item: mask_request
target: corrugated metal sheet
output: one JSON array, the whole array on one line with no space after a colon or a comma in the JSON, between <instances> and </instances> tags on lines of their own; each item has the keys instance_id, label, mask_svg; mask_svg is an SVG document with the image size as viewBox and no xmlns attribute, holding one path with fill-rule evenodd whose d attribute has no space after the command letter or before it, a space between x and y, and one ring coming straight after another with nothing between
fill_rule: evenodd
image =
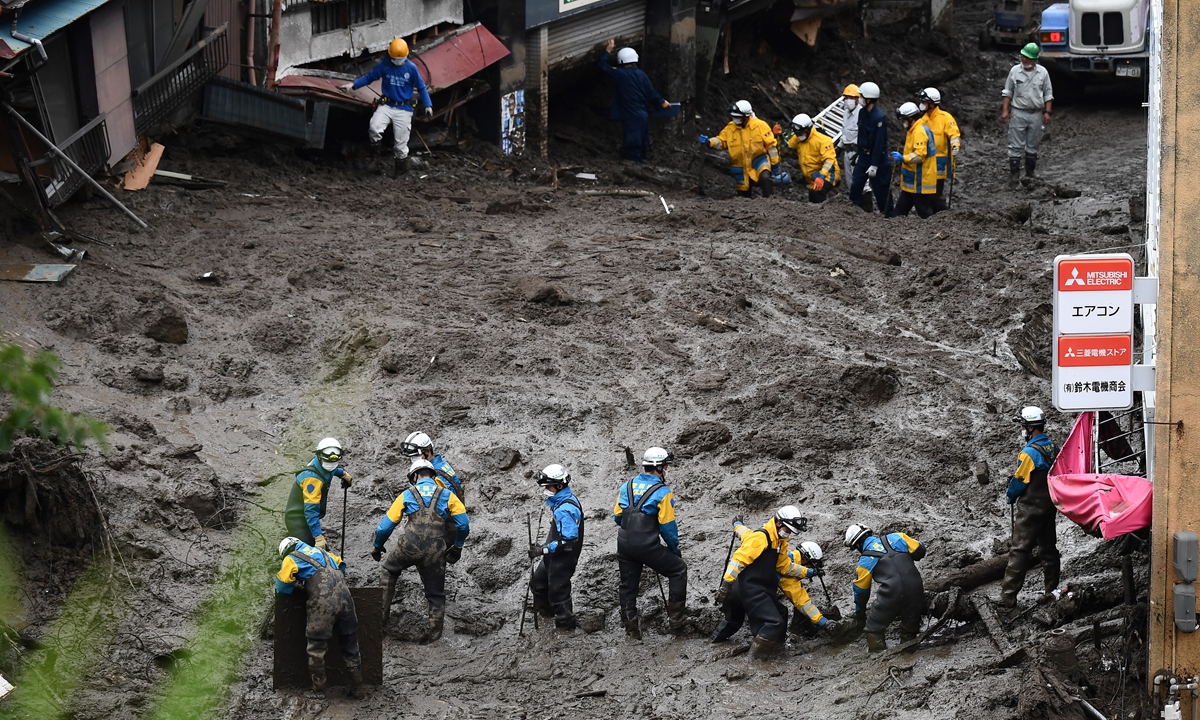
<instances>
[{"instance_id":1,"label":"corrugated metal sheet","mask_svg":"<svg viewBox=\"0 0 1200 720\"><path fill-rule=\"evenodd\" d=\"M215 29L228 22L228 39L230 54L230 61L221 72L220 76L235 80L242 80L243 66L246 62L243 37L243 28L246 18L246 3L242 0L210 0L205 12L204 25Z\"/></svg>"},{"instance_id":2,"label":"corrugated metal sheet","mask_svg":"<svg viewBox=\"0 0 1200 720\"><path fill-rule=\"evenodd\" d=\"M619 38L627 42L642 37L645 27L647 0L631 0L626 2L606 6L553 23L548 26L547 57L550 68L573 61L594 53L597 44L609 38Z\"/></svg>"},{"instance_id":3,"label":"corrugated metal sheet","mask_svg":"<svg viewBox=\"0 0 1200 720\"><path fill-rule=\"evenodd\" d=\"M42 40L54 32L69 25L91 11L105 4L111 0L46 0L22 9L17 24L17 32ZM16 57L30 48L30 44L14 39L10 32L10 23L6 20L0 24L0 48L7 49L8 53L0 52L0 57L7 58Z\"/></svg>"},{"instance_id":4,"label":"corrugated metal sheet","mask_svg":"<svg viewBox=\"0 0 1200 720\"><path fill-rule=\"evenodd\" d=\"M310 101L312 113L309 118L309 105L303 100L260 89L250 84L218 77L205 85L203 119L233 124L301 141L312 147L323 148L329 105L325 102Z\"/></svg>"}]
</instances>

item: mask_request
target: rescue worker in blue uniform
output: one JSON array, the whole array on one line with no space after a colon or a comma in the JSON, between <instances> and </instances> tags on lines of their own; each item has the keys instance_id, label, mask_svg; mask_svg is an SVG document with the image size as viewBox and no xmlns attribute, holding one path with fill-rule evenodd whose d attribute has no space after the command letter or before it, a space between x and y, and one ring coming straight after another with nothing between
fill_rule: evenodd
<instances>
[{"instance_id":1,"label":"rescue worker in blue uniform","mask_svg":"<svg viewBox=\"0 0 1200 720\"><path fill-rule=\"evenodd\" d=\"M1056 544L1056 525L1057 512L1048 488L1048 474L1057 458L1058 448L1045 432L1045 418L1041 409L1033 405L1023 408L1017 422L1022 425L1022 436L1025 444L1018 456L1018 468L1010 480L1007 492L1007 503L1016 506L1007 568L1001 586L1001 604L1009 608L1015 607L1018 594L1024 583L1026 573L1033 564L1032 550L1037 546L1043 569L1044 587L1047 594L1058 588L1061 577L1061 557Z\"/></svg>"},{"instance_id":2,"label":"rescue worker in blue uniform","mask_svg":"<svg viewBox=\"0 0 1200 720\"><path fill-rule=\"evenodd\" d=\"M400 447L402 456L413 458L419 458L429 461L435 470L437 484L452 491L459 499L465 503L466 497L463 479L443 456L435 453L430 436L422 431L417 431L408 435Z\"/></svg>"},{"instance_id":3,"label":"rescue worker in blue uniform","mask_svg":"<svg viewBox=\"0 0 1200 720\"><path fill-rule=\"evenodd\" d=\"M291 489L284 514L285 524L289 534L321 549L325 549L327 544L321 520L326 514L329 488L334 477L340 478L343 492L351 486L352 478L339 464L343 456L343 450L336 438L328 437L321 440L318 444L314 458L303 470L296 474L295 481Z\"/></svg>"},{"instance_id":4,"label":"rescue worker in blue uniform","mask_svg":"<svg viewBox=\"0 0 1200 720\"><path fill-rule=\"evenodd\" d=\"M649 116L648 109L652 106L665 109L671 106L655 89L649 78L637 65L639 60L637 52L632 48L623 48L616 54L617 66L613 67L609 60L615 46L614 40L609 39L597 66L617 87L613 98L609 118L622 121L624 132L623 154L626 159L641 163L647 158L649 143Z\"/></svg>"},{"instance_id":5,"label":"rescue worker in blue uniform","mask_svg":"<svg viewBox=\"0 0 1200 720\"><path fill-rule=\"evenodd\" d=\"M769 659L786 636L787 612L777 596L781 578L787 577L798 584L795 577L789 573L808 575L808 568L794 569L788 546L789 537L807 528L807 521L795 506L784 506L758 530L744 535L740 546L733 554L725 570L716 598L724 613L724 627L717 631L735 633L747 617L754 636L750 651L752 657L762 660Z\"/></svg>"},{"instance_id":6,"label":"rescue worker in blue uniform","mask_svg":"<svg viewBox=\"0 0 1200 720\"><path fill-rule=\"evenodd\" d=\"M383 578L385 585L383 624L387 623L399 573L406 568L415 566L421 578L429 612L426 642L433 642L441 637L444 625L446 564L458 562L470 530L465 507L453 492L436 484L434 469L429 461L418 458L413 461L408 472L409 487L401 492L375 529L372 557L379 562L385 550L385 544L403 518L408 519L405 529L383 563ZM446 537L446 523L452 523L455 529L455 538L448 548Z\"/></svg>"},{"instance_id":7,"label":"rescue worker in blue uniform","mask_svg":"<svg viewBox=\"0 0 1200 720\"><path fill-rule=\"evenodd\" d=\"M893 210L890 189L892 162L888 149L888 131L886 117L878 105L880 94L879 86L871 81L860 85L859 89L864 105L859 113L858 140L858 154L850 187L850 201L857 205L861 204L865 186L869 179L879 211L887 217Z\"/></svg>"},{"instance_id":8,"label":"rescue worker in blue uniform","mask_svg":"<svg viewBox=\"0 0 1200 720\"><path fill-rule=\"evenodd\" d=\"M381 87L382 91L368 126L368 139L373 147L378 147L388 124L392 125L394 137L393 153L394 157L393 178L409 171L408 147L416 101L415 95L419 97L426 119L433 116L432 104L425 84L415 63L410 60L407 42L401 38L395 38L389 45L387 58L383 59L365 75L341 86L343 90L357 90L377 80L382 80Z\"/></svg>"},{"instance_id":9,"label":"rescue worker in blue uniform","mask_svg":"<svg viewBox=\"0 0 1200 720\"><path fill-rule=\"evenodd\" d=\"M925 605L923 581L915 562L925 557L926 549L920 542L903 533L890 533L884 536L875 536L871 529L852 523L845 533L845 545L860 552L853 589L856 625L863 627L870 653L886 650L885 632L889 624L898 618L901 641L906 642L916 637ZM875 600L867 610L873 584L878 585Z\"/></svg>"},{"instance_id":10,"label":"rescue worker in blue uniform","mask_svg":"<svg viewBox=\"0 0 1200 720\"><path fill-rule=\"evenodd\" d=\"M643 567L648 566L668 580L667 611L671 632L682 633L685 617L687 581L687 566L681 556L673 493L665 481L668 466L674 459L674 454L660 447L650 447L643 455L643 472L620 486L614 508L614 521L619 525L617 551L620 576L620 612L627 636L642 639L637 604Z\"/></svg>"},{"instance_id":11,"label":"rescue worker in blue uniform","mask_svg":"<svg viewBox=\"0 0 1200 720\"><path fill-rule=\"evenodd\" d=\"M336 633L349 676L347 695L356 698L362 681L361 662L357 632L358 624L353 600L345 578L345 565L341 558L322 549L310 545L294 537L287 537L280 544L281 568L276 577L275 588L277 594L290 595L299 583L306 596L306 631L308 661L313 691L323 692L327 682L325 662L329 639Z\"/></svg>"},{"instance_id":12,"label":"rescue worker in blue uniform","mask_svg":"<svg viewBox=\"0 0 1200 720\"><path fill-rule=\"evenodd\" d=\"M577 627L571 595L571 582L581 553L584 536L584 520L582 507L570 488L570 475L562 465L552 463L538 475L537 484L542 487L546 504L552 512L547 541L544 545L531 544L528 552L531 560L541 558L532 574L531 585L535 611L548 615L553 612L557 630L572 631Z\"/></svg>"}]
</instances>

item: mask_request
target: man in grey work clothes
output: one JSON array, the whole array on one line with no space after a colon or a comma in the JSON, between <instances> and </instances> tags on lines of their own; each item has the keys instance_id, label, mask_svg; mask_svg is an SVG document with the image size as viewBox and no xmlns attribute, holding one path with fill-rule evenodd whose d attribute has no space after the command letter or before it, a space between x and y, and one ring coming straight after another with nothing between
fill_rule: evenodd
<instances>
[{"instance_id":1,"label":"man in grey work clothes","mask_svg":"<svg viewBox=\"0 0 1200 720\"><path fill-rule=\"evenodd\" d=\"M1026 176L1033 177L1035 173L1038 146L1045 128L1050 124L1053 98L1052 84L1047 69L1037 63L1039 48L1036 43L1029 43L1020 51L1021 63L1012 68L1007 78L1003 92L1003 103L1001 121L1008 124L1008 155L1010 174L1010 187L1016 187L1019 182L1021 159L1024 155Z\"/></svg>"}]
</instances>

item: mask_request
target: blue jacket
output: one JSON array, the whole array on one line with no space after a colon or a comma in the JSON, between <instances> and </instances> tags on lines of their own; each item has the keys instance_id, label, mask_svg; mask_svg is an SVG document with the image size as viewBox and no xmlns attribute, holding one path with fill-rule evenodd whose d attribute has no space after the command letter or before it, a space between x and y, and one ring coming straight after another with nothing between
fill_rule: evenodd
<instances>
[{"instance_id":1,"label":"blue jacket","mask_svg":"<svg viewBox=\"0 0 1200 720\"><path fill-rule=\"evenodd\" d=\"M654 492L642 507L642 511L648 515L657 516L659 523L659 534L672 552L677 552L679 548L679 536L674 514L674 498L673 493L668 486L664 485ZM658 476L645 473L639 475L623 484L618 491L617 503L614 509L614 521L621 526L621 514L629 509L626 487L633 482L633 500L635 505L639 502L643 493L654 485L662 481Z\"/></svg>"},{"instance_id":2,"label":"blue jacket","mask_svg":"<svg viewBox=\"0 0 1200 720\"><path fill-rule=\"evenodd\" d=\"M316 573L316 569L307 562L297 562L290 554L282 560L281 569L276 577L276 594L292 594L296 582L308 579ZM327 568L326 557L332 559L338 569L345 573L345 562L337 556L330 553L323 553L316 548L300 541L296 546L293 552L303 555L314 563Z\"/></svg>"},{"instance_id":3,"label":"blue jacket","mask_svg":"<svg viewBox=\"0 0 1200 720\"><path fill-rule=\"evenodd\" d=\"M551 510L560 536L563 541L574 541L579 539L579 530L582 519L582 513L576 505L567 501L573 499L577 500L569 487L564 488L544 501ZM556 540L549 542L546 546L547 551L551 553L557 552L561 544Z\"/></svg>"},{"instance_id":4,"label":"blue jacket","mask_svg":"<svg viewBox=\"0 0 1200 720\"><path fill-rule=\"evenodd\" d=\"M326 496L331 482L337 471L326 471L321 465L319 458L314 458L304 470L297 474L295 483L301 486L305 519L314 538L323 534L320 520L321 514L321 500Z\"/></svg>"},{"instance_id":5,"label":"blue jacket","mask_svg":"<svg viewBox=\"0 0 1200 720\"><path fill-rule=\"evenodd\" d=\"M880 558L863 554L856 565L856 579L853 585L853 596L857 613L865 612L870 597L873 574ZM884 539L888 544L890 551L912 554L914 560L920 560L925 554L925 550L920 542L903 533L889 533L884 538L873 536L864 541L863 550L868 551L882 552Z\"/></svg>"},{"instance_id":6,"label":"blue jacket","mask_svg":"<svg viewBox=\"0 0 1200 720\"><path fill-rule=\"evenodd\" d=\"M440 478L443 478L450 483L449 489L461 497L462 493L461 480L456 473L448 461L446 461L440 454L434 456L431 462Z\"/></svg>"},{"instance_id":7,"label":"blue jacket","mask_svg":"<svg viewBox=\"0 0 1200 720\"><path fill-rule=\"evenodd\" d=\"M860 161L865 158L868 166L876 166L880 168L891 165L891 157L888 151L888 138L887 121L884 114L877 104L868 112L864 107L859 114L859 129L858 142L860 157Z\"/></svg>"},{"instance_id":8,"label":"blue jacket","mask_svg":"<svg viewBox=\"0 0 1200 720\"><path fill-rule=\"evenodd\" d=\"M616 86L609 117L616 120L631 118L648 118L650 106L657 108L663 104L663 98L654 88L649 78L639 67L615 67L610 64L610 54L604 53L597 64L601 70Z\"/></svg>"},{"instance_id":9,"label":"blue jacket","mask_svg":"<svg viewBox=\"0 0 1200 720\"><path fill-rule=\"evenodd\" d=\"M421 504L414 498L410 489L405 489L379 523L375 532L374 546L379 549L384 546L403 516L415 514L429 501L439 489L436 480L431 478L421 478L414 485L424 500ZM468 517L461 503L452 492L442 492L434 511L442 518L452 521L456 529L455 545L462 547L470 532ZM403 513L395 512L402 503Z\"/></svg>"},{"instance_id":10,"label":"blue jacket","mask_svg":"<svg viewBox=\"0 0 1200 720\"><path fill-rule=\"evenodd\" d=\"M426 107L433 107L424 82L417 67L410 59L399 65L394 65L388 57L381 61L365 75L355 80L353 84L354 89L359 89L382 78L381 88L382 94L387 104L398 106L411 112L413 108L414 87L419 93L421 103Z\"/></svg>"}]
</instances>

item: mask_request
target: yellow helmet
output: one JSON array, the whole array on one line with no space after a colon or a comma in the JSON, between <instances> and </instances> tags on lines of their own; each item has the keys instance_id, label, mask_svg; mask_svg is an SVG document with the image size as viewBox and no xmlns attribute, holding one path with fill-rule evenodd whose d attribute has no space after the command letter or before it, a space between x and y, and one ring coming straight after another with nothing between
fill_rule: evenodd
<instances>
[{"instance_id":1,"label":"yellow helmet","mask_svg":"<svg viewBox=\"0 0 1200 720\"><path fill-rule=\"evenodd\" d=\"M861 97L861 94L857 85L853 84L849 84L844 88L842 95L846 97Z\"/></svg>"},{"instance_id":2,"label":"yellow helmet","mask_svg":"<svg viewBox=\"0 0 1200 720\"><path fill-rule=\"evenodd\" d=\"M404 59L408 57L409 53L409 48L407 42L401 38L395 38L390 44L388 48L388 53L391 58L396 59Z\"/></svg>"}]
</instances>

